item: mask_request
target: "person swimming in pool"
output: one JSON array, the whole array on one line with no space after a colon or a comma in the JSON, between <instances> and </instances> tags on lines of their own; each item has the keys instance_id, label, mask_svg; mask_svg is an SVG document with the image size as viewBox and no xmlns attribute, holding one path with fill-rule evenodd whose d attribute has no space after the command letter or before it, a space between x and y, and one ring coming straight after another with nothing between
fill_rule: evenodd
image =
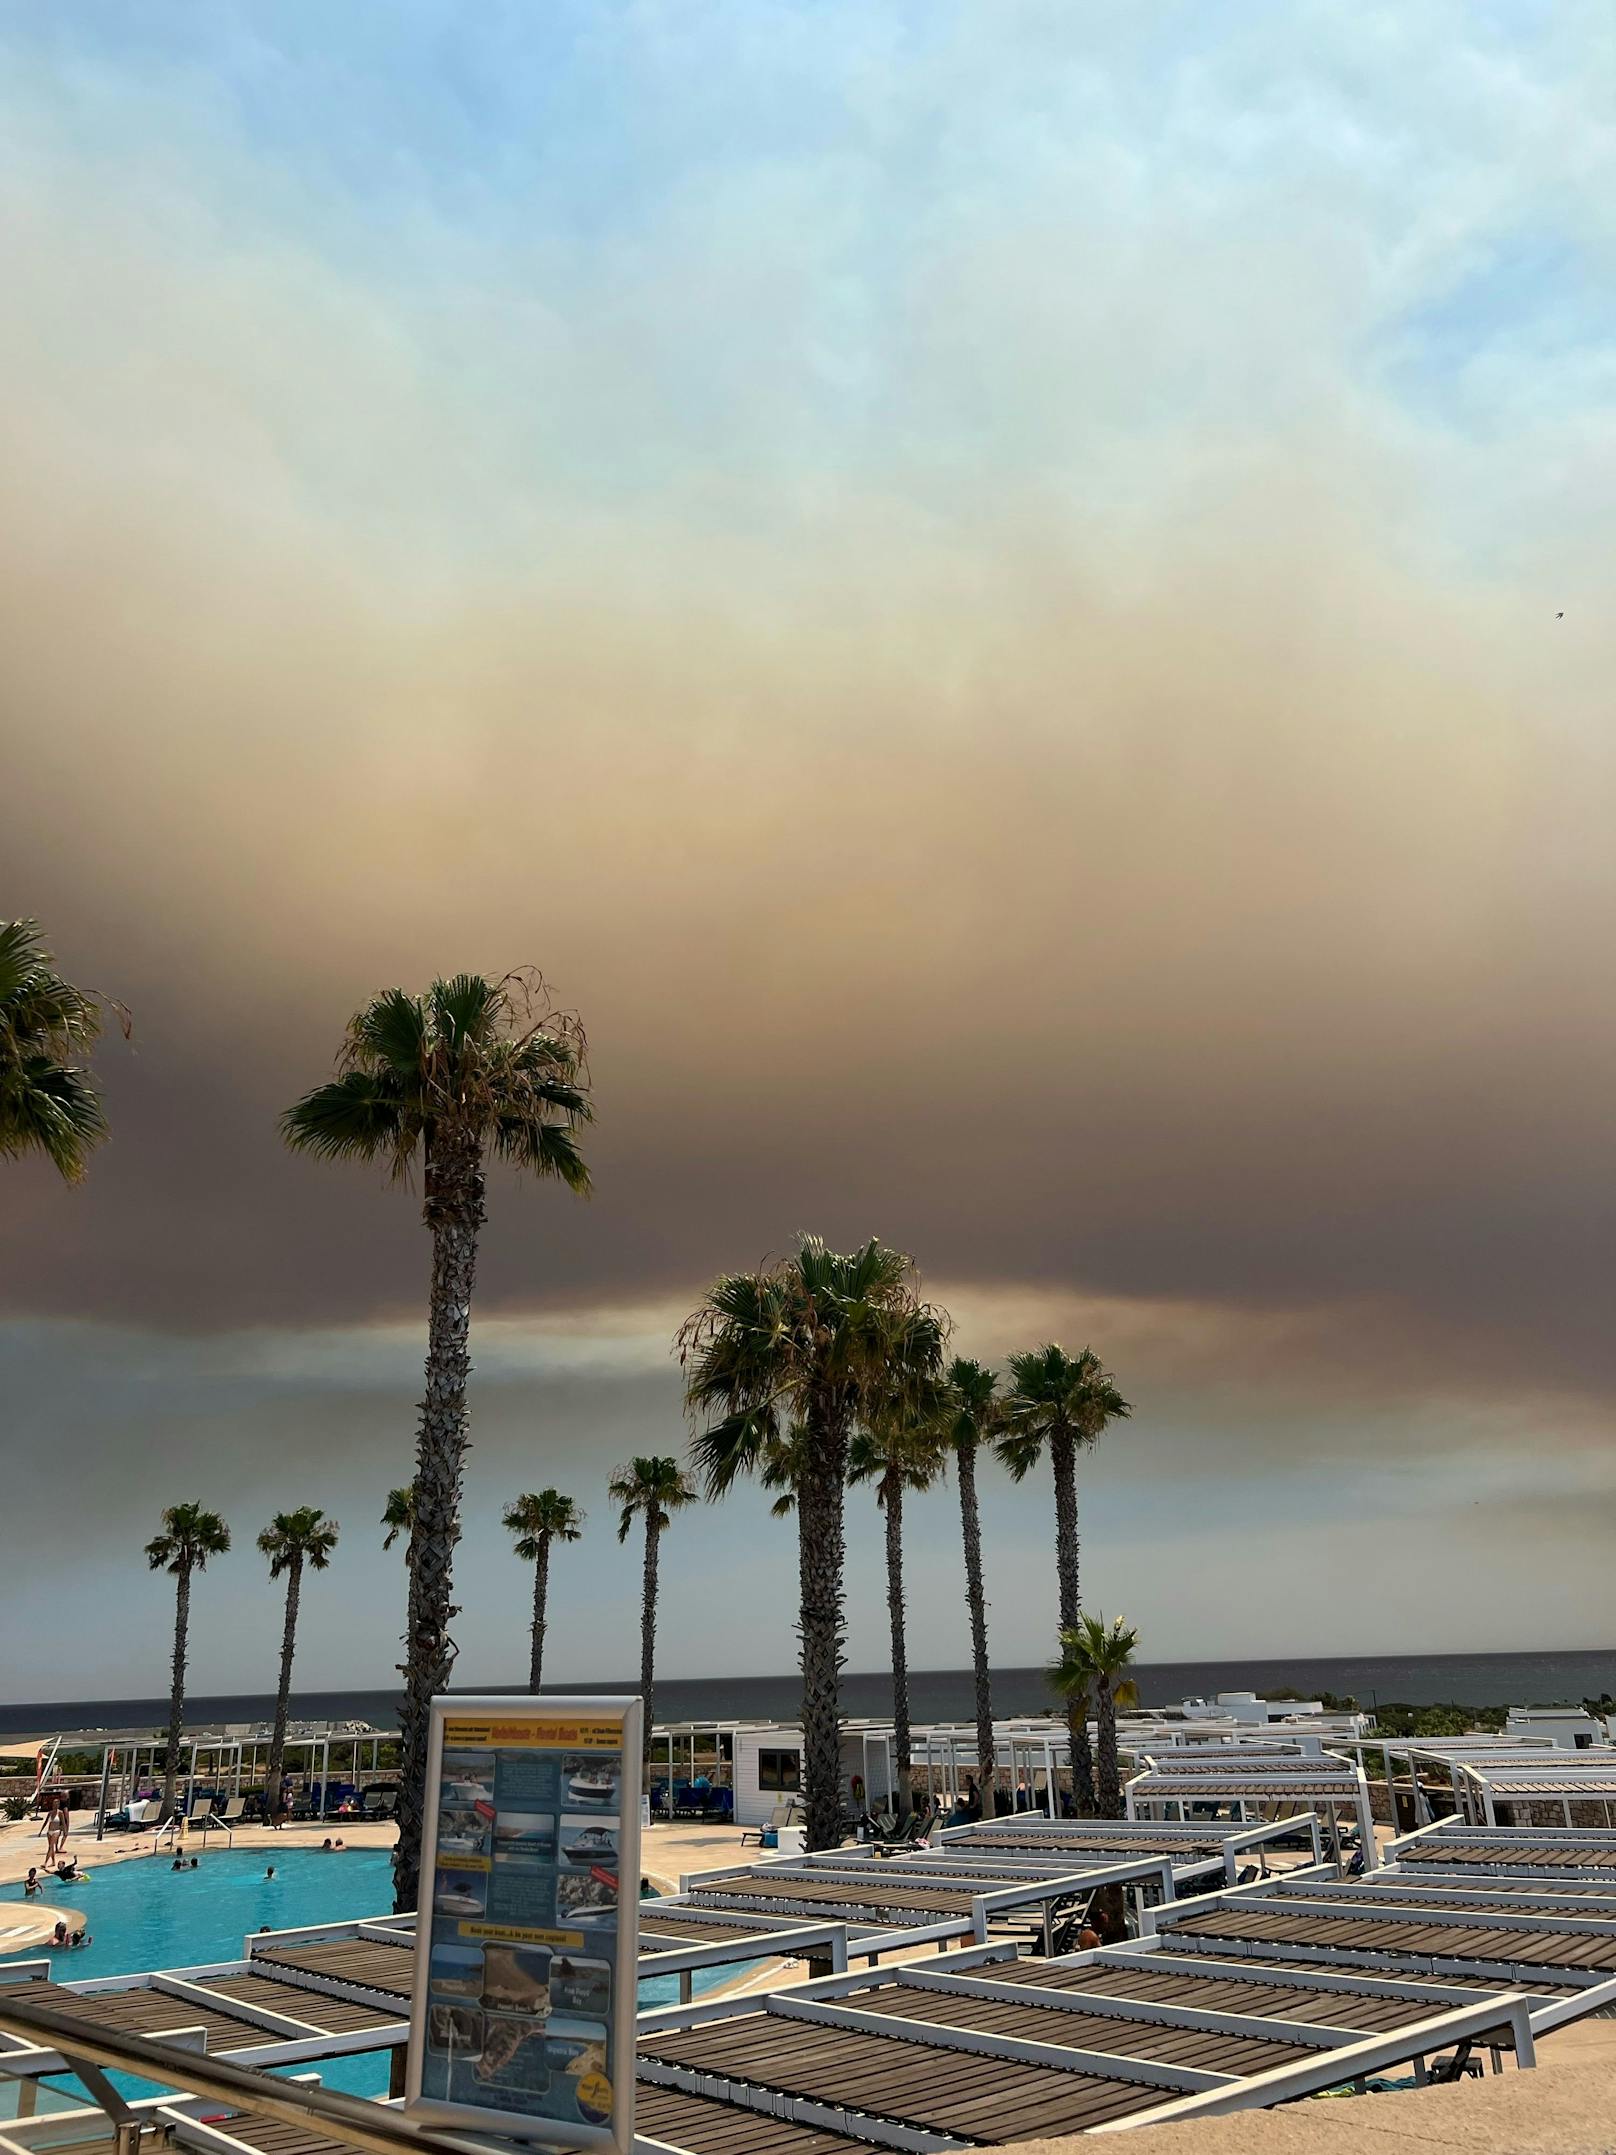
<instances>
[{"instance_id":1,"label":"person swimming in pool","mask_svg":"<svg viewBox=\"0 0 1616 2155\"><path fill-rule=\"evenodd\" d=\"M25 1897L33 1897L38 1895L42 1889L41 1882L38 1877L36 1867L30 1865L24 1883L24 1891Z\"/></svg>"},{"instance_id":2,"label":"person swimming in pool","mask_svg":"<svg viewBox=\"0 0 1616 2155\"><path fill-rule=\"evenodd\" d=\"M276 1874L275 1870L275 1866L272 1864L267 1867L265 1875L266 1880L273 1880Z\"/></svg>"}]
</instances>

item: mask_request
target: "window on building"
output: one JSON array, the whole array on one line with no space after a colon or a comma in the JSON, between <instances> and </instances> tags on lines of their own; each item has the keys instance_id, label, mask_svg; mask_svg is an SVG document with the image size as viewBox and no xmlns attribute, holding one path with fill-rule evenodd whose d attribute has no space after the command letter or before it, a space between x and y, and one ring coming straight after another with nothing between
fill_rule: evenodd
<instances>
[{"instance_id":1,"label":"window on building","mask_svg":"<svg viewBox=\"0 0 1616 2155\"><path fill-rule=\"evenodd\" d=\"M800 1787L800 1754L794 1750L759 1750L759 1785L762 1790L795 1791Z\"/></svg>"}]
</instances>

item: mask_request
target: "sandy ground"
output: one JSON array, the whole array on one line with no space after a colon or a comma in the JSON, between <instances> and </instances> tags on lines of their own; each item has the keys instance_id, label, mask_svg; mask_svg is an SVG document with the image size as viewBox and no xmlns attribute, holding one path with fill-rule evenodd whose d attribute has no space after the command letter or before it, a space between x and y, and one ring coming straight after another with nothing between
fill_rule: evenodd
<instances>
[{"instance_id":1,"label":"sandy ground","mask_svg":"<svg viewBox=\"0 0 1616 2155\"><path fill-rule=\"evenodd\" d=\"M1506 2073L1445 2088L1305 2102L1281 2109L1136 2129L1127 2142L1158 2155L1411 2155L1411 2151L1463 2150L1465 2155L1610 2155L1616 2141L1610 2056L1598 2062L1551 2049L1577 2033L1571 2029L1544 2046L1536 2071ZM1017 2155L1079 2155L1094 2148L1093 2136L1017 2144Z\"/></svg>"}]
</instances>

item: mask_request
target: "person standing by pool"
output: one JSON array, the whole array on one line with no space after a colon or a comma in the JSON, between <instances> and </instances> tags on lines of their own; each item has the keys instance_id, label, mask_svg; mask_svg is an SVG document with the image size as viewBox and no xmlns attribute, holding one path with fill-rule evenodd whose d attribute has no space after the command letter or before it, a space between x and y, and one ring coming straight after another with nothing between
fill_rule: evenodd
<instances>
[{"instance_id":1,"label":"person standing by pool","mask_svg":"<svg viewBox=\"0 0 1616 2155\"><path fill-rule=\"evenodd\" d=\"M65 1798L52 1795L47 1800L46 1847L45 1857L47 1868L51 1867L58 1861L67 1832L67 1821Z\"/></svg>"}]
</instances>

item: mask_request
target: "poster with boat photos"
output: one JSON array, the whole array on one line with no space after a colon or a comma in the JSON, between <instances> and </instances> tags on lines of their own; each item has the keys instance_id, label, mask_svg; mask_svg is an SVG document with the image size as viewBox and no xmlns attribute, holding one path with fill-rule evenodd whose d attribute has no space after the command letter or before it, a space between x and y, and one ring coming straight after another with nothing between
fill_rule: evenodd
<instances>
[{"instance_id":1,"label":"poster with boat photos","mask_svg":"<svg viewBox=\"0 0 1616 2155\"><path fill-rule=\"evenodd\" d=\"M620 1698L451 1698L433 1704L406 2107L422 2114L562 2147L631 2147L639 1862L640 1701Z\"/></svg>"}]
</instances>

